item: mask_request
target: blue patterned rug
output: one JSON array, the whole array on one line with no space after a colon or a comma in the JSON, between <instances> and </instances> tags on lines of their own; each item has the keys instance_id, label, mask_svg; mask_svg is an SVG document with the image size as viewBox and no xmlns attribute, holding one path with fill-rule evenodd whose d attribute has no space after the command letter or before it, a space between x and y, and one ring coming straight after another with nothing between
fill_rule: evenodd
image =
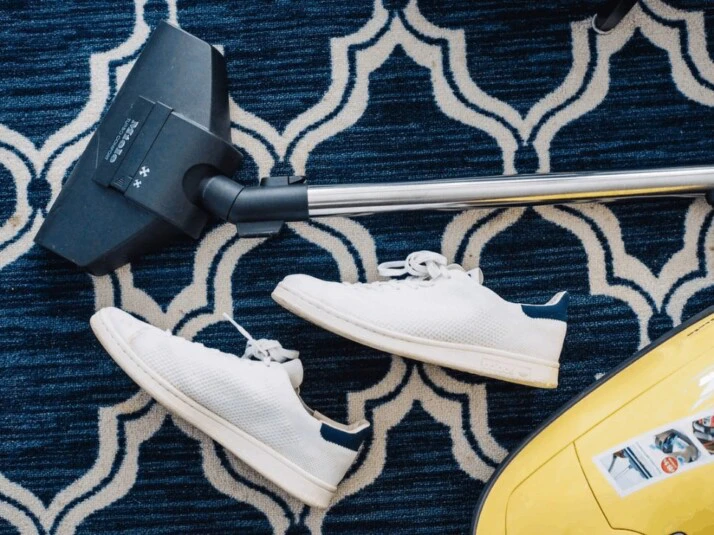
<instances>
[{"instance_id":1,"label":"blue patterned rug","mask_svg":"<svg viewBox=\"0 0 714 535\"><path fill-rule=\"evenodd\" d=\"M239 241L232 226L215 224L200 242L181 241L107 277L91 278L31 243L51 202L150 33L165 18L223 49L229 66L234 142L246 153L247 164L239 179L250 182L271 172L307 173L313 183L413 180L487 174L714 164L714 10L703 1L646 0L610 35L595 35L589 22L600 1L411 1L145 2L4 0L0 5L0 319L0 531L4 533L395 533L414 534L465 533L483 485L506 454L557 408L646 343L711 304L714 297L714 212L703 200L660 200L327 219L289 225L281 238ZM301 351L307 372L302 394L309 405L338 420L370 419L374 432L328 511L309 509L275 488L202 435L155 404L106 356L87 326L95 308L117 305L160 326L235 353L245 345L220 315L229 310L256 336L278 339ZM436 250L467 267L482 266L487 285L508 299L539 303L563 288L572 292L571 319L557 391L541 391L421 365L348 342L293 317L270 300L269 293L281 278L296 271L341 280L374 280L378 261L401 259L418 248Z\"/></svg>"}]
</instances>

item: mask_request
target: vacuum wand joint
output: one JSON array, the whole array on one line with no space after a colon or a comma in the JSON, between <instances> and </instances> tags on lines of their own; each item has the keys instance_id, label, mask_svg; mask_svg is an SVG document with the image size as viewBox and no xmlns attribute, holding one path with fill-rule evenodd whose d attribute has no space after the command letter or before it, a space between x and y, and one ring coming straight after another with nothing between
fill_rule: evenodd
<instances>
[{"instance_id":1,"label":"vacuum wand joint","mask_svg":"<svg viewBox=\"0 0 714 535\"><path fill-rule=\"evenodd\" d=\"M240 237L262 237L278 234L285 221L299 221L309 219L307 193L304 177L294 176L280 176L264 178L259 186L244 186L227 177L219 175L203 180L200 186L200 192L203 207L218 218L236 224Z\"/></svg>"}]
</instances>

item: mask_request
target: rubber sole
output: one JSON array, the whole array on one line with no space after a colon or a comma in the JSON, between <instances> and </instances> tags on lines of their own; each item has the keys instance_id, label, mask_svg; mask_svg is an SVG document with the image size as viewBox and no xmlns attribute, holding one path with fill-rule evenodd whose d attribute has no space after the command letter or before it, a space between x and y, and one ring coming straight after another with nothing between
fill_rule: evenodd
<instances>
[{"instance_id":1,"label":"rubber sole","mask_svg":"<svg viewBox=\"0 0 714 535\"><path fill-rule=\"evenodd\" d=\"M288 493L309 505L325 509L329 505L336 488L316 478L278 452L199 404L178 390L149 368L131 349L115 329L108 315L103 309L92 316L90 323L95 335L112 358L137 384L170 412L180 417L209 436L228 450L232 454Z\"/></svg>"},{"instance_id":2,"label":"rubber sole","mask_svg":"<svg viewBox=\"0 0 714 535\"><path fill-rule=\"evenodd\" d=\"M559 367L529 356L477 346L441 342L394 333L375 325L371 325L321 303L307 295L281 283L272 292L272 298L279 304L291 312L327 330L359 343L382 351L428 363L523 385L551 389L557 387Z\"/></svg>"}]
</instances>

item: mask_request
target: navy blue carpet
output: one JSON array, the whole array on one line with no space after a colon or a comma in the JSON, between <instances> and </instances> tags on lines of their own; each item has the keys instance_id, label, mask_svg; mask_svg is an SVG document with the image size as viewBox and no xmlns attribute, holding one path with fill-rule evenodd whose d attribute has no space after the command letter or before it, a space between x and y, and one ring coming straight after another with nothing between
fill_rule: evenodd
<instances>
[{"instance_id":1,"label":"navy blue carpet","mask_svg":"<svg viewBox=\"0 0 714 535\"><path fill-rule=\"evenodd\" d=\"M0 322L0 532L56 534L152 533L407 534L466 533L480 492L504 456L559 407L647 343L711 304L714 297L714 213L703 199L668 199L325 219L287 225L279 238L240 240L231 225L214 223L200 241L178 240L108 276L91 277L32 242L52 202L151 32L166 19L220 48L229 70L233 141L247 157L237 179L249 184L268 174L306 174L312 184L403 181L483 175L714 164L714 8L702 0L643 0L611 34L597 35L589 23L601 2L432 0L203 2L4 0L0 4ZM220 316L229 311L256 337L274 338L301 352L306 374L301 393L309 405L337 420L370 419L372 434L327 512L303 506L143 394L103 351L88 327L89 316L102 306L118 306L164 328L230 352L242 353L244 341ZM286 275L299 272L336 280L374 280L378 262L400 259L421 248L440 251L452 261L484 270L486 285L510 300L540 304L562 289L571 292L570 322L556 391L537 390L412 362L348 342L294 317L270 300L271 289Z\"/></svg>"}]
</instances>

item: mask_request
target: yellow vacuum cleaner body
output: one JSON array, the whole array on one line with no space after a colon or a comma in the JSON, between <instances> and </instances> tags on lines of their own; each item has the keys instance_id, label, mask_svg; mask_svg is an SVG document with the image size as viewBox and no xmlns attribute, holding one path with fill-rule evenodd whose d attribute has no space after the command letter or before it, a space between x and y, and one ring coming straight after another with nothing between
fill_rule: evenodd
<instances>
[{"instance_id":1,"label":"yellow vacuum cleaner body","mask_svg":"<svg viewBox=\"0 0 714 535\"><path fill-rule=\"evenodd\" d=\"M656 535L714 535L714 306L705 311L646 348L573 402L537 432L501 466L484 492L474 513L473 535L580 534L586 535L631 534Z\"/></svg>"}]
</instances>

